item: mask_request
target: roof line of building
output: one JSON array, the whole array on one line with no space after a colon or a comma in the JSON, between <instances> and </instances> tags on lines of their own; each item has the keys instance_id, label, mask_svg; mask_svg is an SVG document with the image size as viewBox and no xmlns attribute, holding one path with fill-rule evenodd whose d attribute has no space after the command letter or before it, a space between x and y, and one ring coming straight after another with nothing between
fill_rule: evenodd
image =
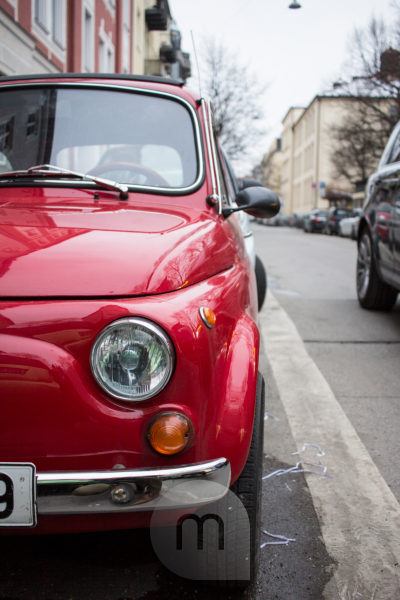
<instances>
[{"instance_id":1,"label":"roof line of building","mask_svg":"<svg viewBox=\"0 0 400 600\"><path fill-rule=\"evenodd\" d=\"M305 112L315 101L319 101L322 99L345 99L355 100L370 99L380 101L386 101L392 97L388 96L373 96L366 94L315 94L307 105L294 105L289 107L282 119L282 123L284 121L291 110L295 110L299 109ZM303 115L301 115L296 121L296 123L301 119Z\"/></svg>"}]
</instances>

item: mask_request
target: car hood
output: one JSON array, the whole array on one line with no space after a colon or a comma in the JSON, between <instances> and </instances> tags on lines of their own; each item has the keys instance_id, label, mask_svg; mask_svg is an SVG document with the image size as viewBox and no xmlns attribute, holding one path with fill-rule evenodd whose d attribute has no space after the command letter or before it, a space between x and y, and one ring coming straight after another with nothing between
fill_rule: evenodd
<instances>
[{"instance_id":1,"label":"car hood","mask_svg":"<svg viewBox=\"0 0 400 600\"><path fill-rule=\"evenodd\" d=\"M101 201L93 202L93 193L78 190L64 191L63 199L52 189L42 190L41 194L34 188L18 189L18 193L7 188L7 199L2 189L0 200L0 296L10 298L83 297L107 297L158 294L173 291L205 279L232 266L235 255L232 234L224 222L218 222L205 210L168 205L165 201L160 206L151 196L135 201L135 197L124 203L117 200L115 194L102 193ZM38 198L32 198L32 189Z\"/></svg>"}]
</instances>

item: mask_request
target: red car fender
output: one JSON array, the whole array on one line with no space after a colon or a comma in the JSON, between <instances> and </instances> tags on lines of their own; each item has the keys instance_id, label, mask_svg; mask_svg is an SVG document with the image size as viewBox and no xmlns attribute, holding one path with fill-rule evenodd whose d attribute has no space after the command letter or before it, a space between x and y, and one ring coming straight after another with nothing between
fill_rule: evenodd
<instances>
[{"instance_id":1,"label":"red car fender","mask_svg":"<svg viewBox=\"0 0 400 600\"><path fill-rule=\"evenodd\" d=\"M232 469L231 478L231 485L238 478L246 463L252 437L257 383L259 340L259 333L255 322L245 314L238 322L233 332L228 351L224 374L221 381L215 383L220 395L221 400L215 421L214 429L215 441L220 456L225 456L230 461ZM218 372L215 377L219 377Z\"/></svg>"}]
</instances>

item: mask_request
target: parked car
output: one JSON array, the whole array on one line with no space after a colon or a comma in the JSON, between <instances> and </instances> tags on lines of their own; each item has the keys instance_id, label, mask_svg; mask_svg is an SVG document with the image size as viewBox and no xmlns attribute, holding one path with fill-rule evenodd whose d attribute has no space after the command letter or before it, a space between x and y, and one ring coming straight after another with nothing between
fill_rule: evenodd
<instances>
[{"instance_id":1,"label":"parked car","mask_svg":"<svg viewBox=\"0 0 400 600\"><path fill-rule=\"evenodd\" d=\"M345 208L334 207L329 210L324 229L324 232L330 235L338 235L339 231L339 222L343 219L352 216L352 210Z\"/></svg>"},{"instance_id":2,"label":"parked car","mask_svg":"<svg viewBox=\"0 0 400 600\"><path fill-rule=\"evenodd\" d=\"M311 233L318 232L322 232L325 226L326 220L328 215L328 211L318 209L314 209L305 215L303 219L303 228L305 232Z\"/></svg>"},{"instance_id":3,"label":"parked car","mask_svg":"<svg viewBox=\"0 0 400 600\"><path fill-rule=\"evenodd\" d=\"M215 577L240 586L254 578L257 566L263 445L264 383L258 370L259 350L256 277L246 249L238 217L242 211L257 217L272 217L279 211L279 199L263 187L249 187L237 193L230 185L227 161L220 150L213 127L210 105L171 79L114 75L43 74L0 78L1 153L11 168L0 173L0 404L1 408L0 467L0 528L3 533L56 533L148 527L154 514L161 515L161 524L176 525L178 516L194 513L205 505L213 511L233 491L247 512L248 520L237 519L237 509L223 513L226 552L221 552L218 536L204 528L201 539L211 565L219 565ZM212 580L206 566L194 564L189 577ZM241 564L249 568L244 582L237 570Z\"/></svg>"},{"instance_id":4,"label":"parked car","mask_svg":"<svg viewBox=\"0 0 400 600\"><path fill-rule=\"evenodd\" d=\"M338 229L340 237L349 237L354 240L357 238L357 234L360 217L362 213L362 209L353 209L352 214L353 216L348 217L341 220L338 225Z\"/></svg>"},{"instance_id":5,"label":"parked car","mask_svg":"<svg viewBox=\"0 0 400 600\"><path fill-rule=\"evenodd\" d=\"M300 213L296 214L292 216L292 226L293 226L299 229L304 229L304 222L308 214L309 213Z\"/></svg>"},{"instance_id":6,"label":"parked car","mask_svg":"<svg viewBox=\"0 0 400 600\"><path fill-rule=\"evenodd\" d=\"M400 286L400 121L394 129L384 150L376 172L369 178L366 188L366 197L362 215L360 219L358 231L358 249L356 282L358 299L363 309L390 310L396 302Z\"/></svg>"}]
</instances>

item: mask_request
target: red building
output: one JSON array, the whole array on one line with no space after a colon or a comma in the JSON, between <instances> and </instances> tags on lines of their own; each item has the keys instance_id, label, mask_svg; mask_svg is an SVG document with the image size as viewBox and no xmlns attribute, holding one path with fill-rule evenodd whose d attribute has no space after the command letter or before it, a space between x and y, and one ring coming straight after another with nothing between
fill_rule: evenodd
<instances>
[{"instance_id":1,"label":"red building","mask_svg":"<svg viewBox=\"0 0 400 600\"><path fill-rule=\"evenodd\" d=\"M109 72L168 75L172 72L186 79L190 71L189 56L176 47L176 31L171 35L171 15L168 0L0 0L0 74L7 75L41 72Z\"/></svg>"}]
</instances>

